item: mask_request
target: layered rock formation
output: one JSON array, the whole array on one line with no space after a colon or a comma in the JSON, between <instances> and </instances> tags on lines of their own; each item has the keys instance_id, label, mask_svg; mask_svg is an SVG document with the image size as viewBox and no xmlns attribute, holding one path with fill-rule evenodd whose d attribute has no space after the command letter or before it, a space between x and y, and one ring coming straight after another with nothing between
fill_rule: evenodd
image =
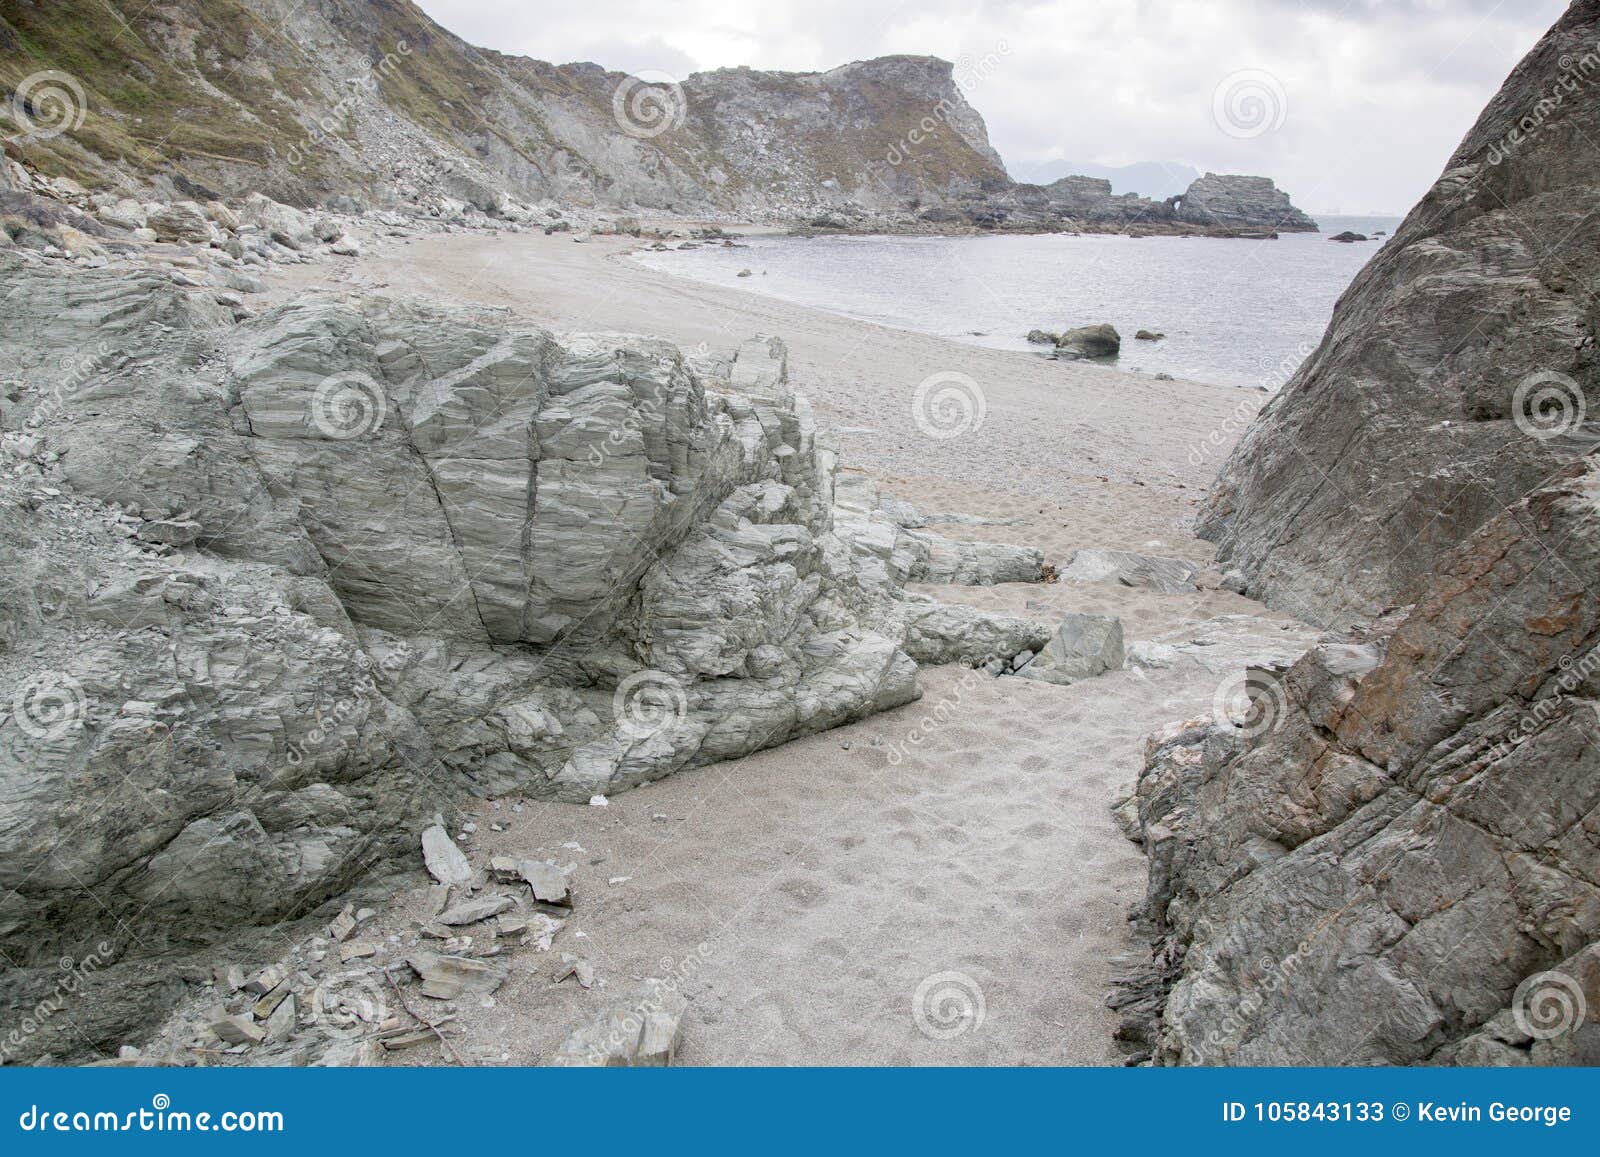
<instances>
[{"instance_id":1,"label":"layered rock formation","mask_svg":"<svg viewBox=\"0 0 1600 1157\"><path fill-rule=\"evenodd\" d=\"M1322 343L1236 446L1203 510L1199 533L1218 543L1220 556L1245 572L1251 593L1326 626L1354 622L1414 598L1436 560L1597 439L1587 411L1599 399L1590 286L1600 274L1594 222L1600 199L1589 142L1600 133L1600 104L1566 91L1572 60L1590 59L1595 33L1595 6L1577 3L1517 68L1455 152L1445 173L1345 292Z\"/></svg>"},{"instance_id":2,"label":"layered rock formation","mask_svg":"<svg viewBox=\"0 0 1600 1157\"><path fill-rule=\"evenodd\" d=\"M1573 143L1593 132L1594 102L1570 97L1573 61L1595 60L1600 1L1576 2L1505 84L1434 189L1346 295L1316 356L1246 435L1211 500L1204 523L1269 602L1347 628L1331 633L1291 666L1241 671L1215 718L1181 722L1149 738L1146 767L1123 815L1151 858L1143 924L1155 942L1116 1000L1137 1056L1168 1064L1600 1064L1600 594L1600 466L1582 416L1591 379L1592 312L1583 283L1595 264L1593 161ZM1522 387L1529 381L1566 390L1548 410Z\"/></svg>"},{"instance_id":3,"label":"layered rock formation","mask_svg":"<svg viewBox=\"0 0 1600 1157\"><path fill-rule=\"evenodd\" d=\"M0 726L0 902L1 998L20 1008L48 997L58 957L96 950L107 995L80 1024L112 1041L159 1010L206 944L298 919L414 845L426 817L467 795L520 794L577 802L848 721L916 698L915 656L934 662L1028 642L1041 628L973 614L931 648L909 625L937 605L904 597L908 577L977 582L1039 578L1036 551L955 542L897 526L871 499L834 517L834 452L817 440L805 402L788 390L783 343L763 338L691 365L667 343L616 335L551 335L498 310L428 306L387 298L315 294L239 323L204 290L187 291L158 274L44 270L0 257L8 315L0 350L15 375L5 396L0 497L0 693L10 708ZM43 1033L5 1051L6 1059L76 1055L86 1044Z\"/></svg>"},{"instance_id":4,"label":"layered rock formation","mask_svg":"<svg viewBox=\"0 0 1600 1157\"><path fill-rule=\"evenodd\" d=\"M1600 461L1591 457L1496 519L1438 565L1436 577L1409 613L1319 643L1281 677L1262 671L1252 677L1253 710L1236 721L1189 720L1152 736L1136 795L1138 830L1152 863L1144 916L1158 937L1153 957L1139 977L1124 1034L1163 1064L1600 1064L1600 730L1600 602L1588 580L1600 565Z\"/></svg>"},{"instance_id":5,"label":"layered rock formation","mask_svg":"<svg viewBox=\"0 0 1600 1157\"><path fill-rule=\"evenodd\" d=\"M69 179L92 191L170 203L233 200L259 191L287 203L348 210L358 205L452 216L465 207L509 221L554 223L556 206L859 229L1106 229L1230 234L1316 227L1264 178L1207 176L1165 203L1112 194L1107 182L1074 176L1043 186L1013 183L945 60L897 55L808 74L724 68L683 78L631 76L588 63L557 65L470 47L403 0L177 0L159 5L54 0L9 6L0 17L0 79L17 98L0 106L12 153L48 176ZM192 215L163 217L169 231L203 233L203 221Z\"/></svg>"},{"instance_id":6,"label":"layered rock formation","mask_svg":"<svg viewBox=\"0 0 1600 1157\"><path fill-rule=\"evenodd\" d=\"M1221 175L1208 172L1192 183L1184 194L1169 201L1178 220L1189 224L1224 228L1257 229L1265 227L1286 232L1317 231L1316 222L1292 204L1288 195L1277 188L1271 178L1245 175Z\"/></svg>"},{"instance_id":7,"label":"layered rock formation","mask_svg":"<svg viewBox=\"0 0 1600 1157\"><path fill-rule=\"evenodd\" d=\"M1267 177L1207 174L1191 183L1184 194L1157 201L1130 193L1114 194L1109 180L1078 176L1064 177L1042 187L1022 185L990 198L985 208L997 226L1070 228L1088 231L1118 231L1263 236L1279 232L1315 232L1318 224L1291 203L1290 198Z\"/></svg>"},{"instance_id":8,"label":"layered rock formation","mask_svg":"<svg viewBox=\"0 0 1600 1157\"><path fill-rule=\"evenodd\" d=\"M336 0L311 6L289 0L181 0L156 6L63 0L9 6L0 19L0 79L11 90L48 70L62 75L32 86L43 128L49 112L64 113L59 133L18 133L22 154L50 175L66 175L90 187L152 185L162 199L230 199L256 190L297 205L348 197L389 208L454 199L499 212L505 199L801 220L847 205L859 210L939 203L1008 181L982 124L955 84L950 63L926 57L890 57L807 74L728 69L681 78L632 77L588 63L557 65L470 47L404 0ZM52 90L65 107L47 108Z\"/></svg>"}]
</instances>

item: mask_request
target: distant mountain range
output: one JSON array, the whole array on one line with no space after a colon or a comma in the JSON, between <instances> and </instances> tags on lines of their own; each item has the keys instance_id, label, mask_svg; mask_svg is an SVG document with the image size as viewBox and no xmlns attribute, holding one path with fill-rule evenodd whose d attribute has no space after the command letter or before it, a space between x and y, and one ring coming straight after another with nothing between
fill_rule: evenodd
<instances>
[{"instance_id":1,"label":"distant mountain range","mask_svg":"<svg viewBox=\"0 0 1600 1157\"><path fill-rule=\"evenodd\" d=\"M1156 201L1183 194L1193 182L1203 175L1194 166L1174 161L1150 161L1119 165L1107 165L1084 161L1049 160L1008 165L1010 174L1017 181L1045 185L1064 177L1078 175L1110 180L1115 193L1134 193Z\"/></svg>"}]
</instances>

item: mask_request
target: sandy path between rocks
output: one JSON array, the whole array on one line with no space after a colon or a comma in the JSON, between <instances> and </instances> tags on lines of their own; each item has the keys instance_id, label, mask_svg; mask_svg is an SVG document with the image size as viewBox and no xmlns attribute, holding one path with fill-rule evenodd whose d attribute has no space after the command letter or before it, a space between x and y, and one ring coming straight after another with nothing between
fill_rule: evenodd
<instances>
[{"instance_id":1,"label":"sandy path between rocks","mask_svg":"<svg viewBox=\"0 0 1600 1157\"><path fill-rule=\"evenodd\" d=\"M699 1064L1106 1064L1120 1061L1105 1000L1113 955L1131 948L1125 914L1144 889L1144 856L1116 829L1107 804L1141 767L1143 735L1170 720L1207 712L1229 666L1262 649L1304 646L1311 633L1226 591L1169 596L1114 586L928 587L939 598L1048 617L1079 609L1122 615L1128 640L1226 635L1225 643L1186 650L1170 667L1134 668L1065 688L944 668L924 671L922 702L741 760L700 769L615 797L606 808L507 800L473 804L451 822L478 824L467 853L478 866L497 853L577 862L577 910L548 955L522 948L510 960L512 977L491 1002L457 1008L457 1045L472 1061L526 1064L547 1060L571 1029L644 976L677 975L690 1002L680 1060ZM815 404L819 425L840 430L845 468L858 468L926 511L962 511L1008 525L935 525L943 534L1035 544L1059 566L1080 546L1132 549L1208 560L1211 550L1187 529L1218 458L1194 460L1190 447L1260 400L1235 389L1153 379L952 343L654 273L628 261L617 239L449 235L383 244L324 283L503 305L558 329L639 331L724 350L754 332L777 333L790 344L792 383ZM927 438L911 418L916 383L943 371L979 382L987 409L981 428L944 441ZM972 1013L947 1040L920 1030L913 1008L919 986L960 992ZM551 983L562 950L593 960L603 989ZM373 930L404 935L421 912L421 887L389 904ZM439 1063L427 1046L392 1056L391 1063ZM328 270L303 270L290 288L317 283Z\"/></svg>"}]
</instances>

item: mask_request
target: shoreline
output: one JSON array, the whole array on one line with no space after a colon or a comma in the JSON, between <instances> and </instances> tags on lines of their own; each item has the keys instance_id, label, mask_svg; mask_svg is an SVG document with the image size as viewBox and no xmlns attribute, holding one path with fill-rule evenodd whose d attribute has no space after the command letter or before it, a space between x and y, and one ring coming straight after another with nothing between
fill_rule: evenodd
<instances>
[{"instance_id":1,"label":"shoreline","mask_svg":"<svg viewBox=\"0 0 1600 1157\"><path fill-rule=\"evenodd\" d=\"M553 980L562 950L585 957L612 990L691 960L690 1009L679 1064L1122 1064L1109 1007L1115 957L1140 950L1125 916L1145 890L1146 858L1117 825L1111 808L1141 770L1145 734L1174 720L1211 712L1223 682L1254 656L1303 649L1316 633L1214 583L1188 593L1166 594L1109 583L918 587L937 600L1052 620L1074 611L1118 615L1134 658L1126 668L1066 687L981 675L956 665L923 669L921 701L739 759L682 772L618 795L604 808L506 798L466 806L477 827L470 855L534 855L575 861L579 909L551 952L516 972L490 1008L457 1007L458 1044L481 1063L540 1063L606 996ZM445 235L379 244L341 267L290 267L273 296L314 286L420 294L510 308L557 331L621 330L659 334L694 352L722 351L758 331L787 341L792 384L841 443L840 471L862 473L926 513L970 516L935 528L960 538L1034 545L1057 567L1081 547L1124 549L1209 563L1213 548L1192 536L1192 511L1221 458L1191 460L1188 444L1236 419L1242 391L955 343L648 270L625 257L633 238ZM924 1036L908 1013L920 984L949 973L970 980L986 1006L985 1020L951 1041ZM917 428L911 406L919 382L955 374L981 385L984 421L958 438L931 438ZM380 907L376 929L403 936L427 903L422 875ZM437 1062L432 1047L388 1056L391 1065Z\"/></svg>"}]
</instances>

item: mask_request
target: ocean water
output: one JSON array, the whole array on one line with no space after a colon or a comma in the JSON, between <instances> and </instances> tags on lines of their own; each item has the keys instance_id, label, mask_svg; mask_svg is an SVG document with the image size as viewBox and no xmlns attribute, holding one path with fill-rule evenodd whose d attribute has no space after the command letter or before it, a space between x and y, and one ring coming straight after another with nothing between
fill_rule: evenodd
<instances>
[{"instance_id":1,"label":"ocean water","mask_svg":"<svg viewBox=\"0 0 1600 1157\"><path fill-rule=\"evenodd\" d=\"M1320 234L1284 234L1275 242L1206 238L1040 235L957 237L751 237L734 249L715 244L693 250L637 253L634 258L650 268L880 323L989 347L1039 351L1024 338L1034 328L1055 331L1102 322L1111 322L1124 338L1117 368L1250 388L1278 389L1319 342L1339 295L1385 239L1344 245L1327 239L1339 231L1394 233L1399 218L1320 217ZM1166 334L1159 342L1133 340L1139 328Z\"/></svg>"}]
</instances>

